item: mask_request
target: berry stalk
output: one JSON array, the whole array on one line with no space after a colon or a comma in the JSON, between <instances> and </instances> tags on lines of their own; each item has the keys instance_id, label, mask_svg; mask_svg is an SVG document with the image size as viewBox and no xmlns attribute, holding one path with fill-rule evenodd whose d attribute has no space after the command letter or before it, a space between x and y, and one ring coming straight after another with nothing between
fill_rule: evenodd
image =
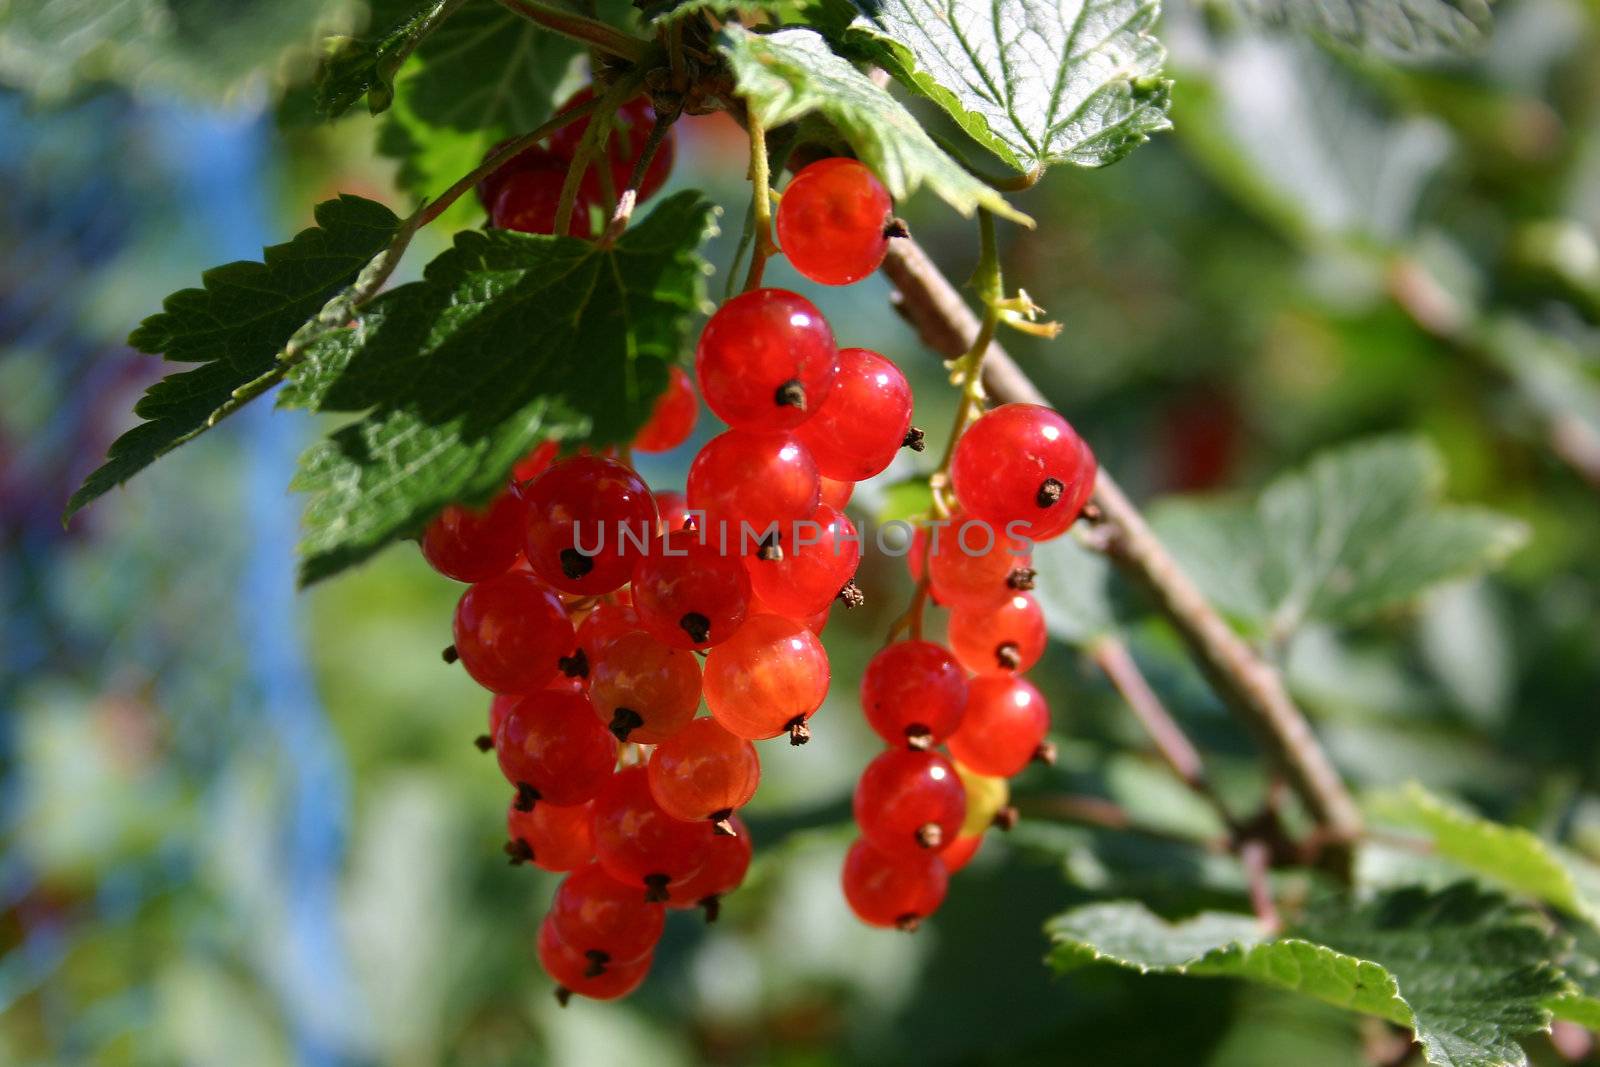
<instances>
[{"instance_id":1,"label":"berry stalk","mask_svg":"<svg viewBox=\"0 0 1600 1067\"><path fill-rule=\"evenodd\" d=\"M623 33L600 21L533 0L497 0L508 10L556 33L618 58L641 65L649 57L650 47L646 42Z\"/></svg>"}]
</instances>

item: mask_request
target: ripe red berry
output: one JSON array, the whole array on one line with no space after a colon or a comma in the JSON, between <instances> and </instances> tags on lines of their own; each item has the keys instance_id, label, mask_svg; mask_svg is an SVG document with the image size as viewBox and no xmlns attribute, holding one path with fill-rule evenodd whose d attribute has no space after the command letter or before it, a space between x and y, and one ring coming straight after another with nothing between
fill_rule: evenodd
<instances>
[{"instance_id":1,"label":"ripe red berry","mask_svg":"<svg viewBox=\"0 0 1600 1067\"><path fill-rule=\"evenodd\" d=\"M600 723L588 698L580 693L546 691L521 698L509 708L494 739L497 757L503 774L519 790L519 804L525 808L537 800L561 806L580 805L595 797L613 776L617 749L616 741Z\"/></svg>"},{"instance_id":2,"label":"ripe red berry","mask_svg":"<svg viewBox=\"0 0 1600 1067\"><path fill-rule=\"evenodd\" d=\"M845 860L841 881L846 900L858 918L869 925L913 930L939 907L944 898L948 880L946 868L935 853L885 853L863 839L853 844Z\"/></svg>"},{"instance_id":3,"label":"ripe red berry","mask_svg":"<svg viewBox=\"0 0 1600 1067\"><path fill-rule=\"evenodd\" d=\"M469 587L457 604L454 620L455 648L464 667L477 682L494 692L521 694L539 691L558 674L561 660L572 652L575 646L574 629L560 600L543 583L530 574L514 571Z\"/></svg>"},{"instance_id":4,"label":"ripe red berry","mask_svg":"<svg viewBox=\"0 0 1600 1067\"><path fill-rule=\"evenodd\" d=\"M623 104L615 115L606 148L614 194L619 195L627 188L635 163L643 152L657 114L646 97L639 96ZM641 204L659 191L669 176L673 164L675 134L669 131L662 140L641 182L638 199ZM550 139L551 152L570 160L574 157L579 143L590 122L587 116L558 130ZM581 183L582 188L598 201L603 195L598 173L592 167ZM587 86L578 91L557 109L557 114L593 99L593 87Z\"/></svg>"},{"instance_id":5,"label":"ripe red berry","mask_svg":"<svg viewBox=\"0 0 1600 1067\"><path fill-rule=\"evenodd\" d=\"M683 493L669 490L654 493L658 515L657 534L685 529L689 518L686 498Z\"/></svg>"},{"instance_id":6,"label":"ripe red berry","mask_svg":"<svg viewBox=\"0 0 1600 1067\"><path fill-rule=\"evenodd\" d=\"M503 574L512 567L521 548L524 506L520 493L513 487L502 492L484 508L470 508L460 505L449 505L425 528L421 542L422 555L434 569L448 578L464 582L480 582Z\"/></svg>"},{"instance_id":7,"label":"ripe red berry","mask_svg":"<svg viewBox=\"0 0 1600 1067\"><path fill-rule=\"evenodd\" d=\"M532 480L549 468L559 455L560 443L552 440L542 442L525 455L513 468L513 482L520 486Z\"/></svg>"},{"instance_id":8,"label":"ripe red berry","mask_svg":"<svg viewBox=\"0 0 1600 1067\"><path fill-rule=\"evenodd\" d=\"M874 759L864 770L855 789L853 808L856 820L864 836L883 852L894 853L924 851L936 853L954 841L966 816L965 788L949 760L935 752L890 747Z\"/></svg>"},{"instance_id":9,"label":"ripe red berry","mask_svg":"<svg viewBox=\"0 0 1600 1067\"><path fill-rule=\"evenodd\" d=\"M531 160L526 166L500 179L490 210L490 223L495 228L545 235L554 233L561 191L568 166L567 160L546 154ZM575 198L569 232L571 236L588 237L593 229L591 209L599 199L580 187Z\"/></svg>"},{"instance_id":10,"label":"ripe red berry","mask_svg":"<svg viewBox=\"0 0 1600 1067\"><path fill-rule=\"evenodd\" d=\"M507 829L510 840L506 850L513 863L530 862L545 870L556 872L572 871L588 865L595 858L591 826L591 809L589 804L563 806L547 803L535 803L530 811L523 810L515 797L507 809Z\"/></svg>"},{"instance_id":11,"label":"ripe red berry","mask_svg":"<svg viewBox=\"0 0 1600 1067\"><path fill-rule=\"evenodd\" d=\"M678 648L699 650L717 645L733 636L745 621L750 595L749 577L738 557L721 554L712 544L702 544L696 531L681 530L658 537L649 555L636 563L632 580L634 608L645 628L659 640Z\"/></svg>"},{"instance_id":12,"label":"ripe red berry","mask_svg":"<svg viewBox=\"0 0 1600 1067\"><path fill-rule=\"evenodd\" d=\"M820 487L820 502L842 512L853 495L854 483L850 481L838 480L823 475L819 477Z\"/></svg>"},{"instance_id":13,"label":"ripe red berry","mask_svg":"<svg viewBox=\"0 0 1600 1067\"><path fill-rule=\"evenodd\" d=\"M675 891L699 870L707 857L713 833L709 824L675 819L656 803L649 788L645 766L632 766L616 772L595 800L593 827L598 861L613 878L631 886L643 887L647 901L665 901L675 898Z\"/></svg>"},{"instance_id":14,"label":"ripe red berry","mask_svg":"<svg viewBox=\"0 0 1600 1067\"><path fill-rule=\"evenodd\" d=\"M773 559L760 554L746 557L745 564L750 575L753 594L775 612L791 618L806 619L826 610L855 574L861 557L860 537L848 517L828 506L819 504L806 523L793 524L782 531Z\"/></svg>"},{"instance_id":15,"label":"ripe red berry","mask_svg":"<svg viewBox=\"0 0 1600 1067\"><path fill-rule=\"evenodd\" d=\"M644 901L637 887L615 881L599 864L591 864L565 877L556 891L548 916L554 932L564 944L593 962L606 966L630 964L650 957L664 929L665 912L661 904Z\"/></svg>"},{"instance_id":16,"label":"ripe red berry","mask_svg":"<svg viewBox=\"0 0 1600 1067\"><path fill-rule=\"evenodd\" d=\"M997 676L973 678L969 684L968 704L961 727L948 741L950 752L964 766L983 775L1009 777L1016 775L1038 754L1049 728L1049 710L1044 698L1035 687L1023 679Z\"/></svg>"},{"instance_id":17,"label":"ripe red berry","mask_svg":"<svg viewBox=\"0 0 1600 1067\"><path fill-rule=\"evenodd\" d=\"M1033 596L1018 593L996 608L956 607L950 614L947 635L952 651L965 669L979 675L1009 675L1024 672L1036 664L1042 656L1047 643L1046 625L1042 610Z\"/></svg>"},{"instance_id":18,"label":"ripe red berry","mask_svg":"<svg viewBox=\"0 0 1600 1067\"><path fill-rule=\"evenodd\" d=\"M779 244L795 269L813 281L831 286L853 283L876 270L886 254L889 238L885 232L892 218L893 203L885 187L865 165L850 158L834 157L809 164L789 182L780 201L776 221Z\"/></svg>"},{"instance_id":19,"label":"ripe red berry","mask_svg":"<svg viewBox=\"0 0 1600 1067\"><path fill-rule=\"evenodd\" d=\"M564 943L556 933L548 915L540 926L537 945L540 964L557 985L556 995L563 1005L573 993L596 1000L613 1000L626 995L638 987L648 973L652 960L650 956L628 965L600 965Z\"/></svg>"},{"instance_id":20,"label":"ripe red berry","mask_svg":"<svg viewBox=\"0 0 1600 1067\"><path fill-rule=\"evenodd\" d=\"M1020 538L1007 536L1003 528L958 512L950 520L948 525L932 529L928 535L926 560L931 588L939 602L953 606L994 607L1004 604L1015 593L1032 587L1031 546Z\"/></svg>"},{"instance_id":21,"label":"ripe red berry","mask_svg":"<svg viewBox=\"0 0 1600 1067\"><path fill-rule=\"evenodd\" d=\"M656 748L647 767L647 779L656 802L672 817L689 821L710 819L724 832L732 829L730 818L735 810L744 806L754 794L761 778L759 759L753 744L728 732L714 718L697 718Z\"/></svg>"},{"instance_id":22,"label":"ripe red berry","mask_svg":"<svg viewBox=\"0 0 1600 1067\"><path fill-rule=\"evenodd\" d=\"M891 746L927 747L941 743L959 728L968 697L966 675L948 651L932 642L909 640L889 645L873 657L863 674L860 693L863 711L869 725Z\"/></svg>"},{"instance_id":23,"label":"ripe red berry","mask_svg":"<svg viewBox=\"0 0 1600 1067\"><path fill-rule=\"evenodd\" d=\"M819 477L809 451L790 434L731 430L709 441L694 459L688 473L686 494L690 510L703 516L702 535L708 544L733 555L748 554L769 530L779 533L795 521L809 518L818 506L820 494Z\"/></svg>"},{"instance_id":24,"label":"ripe red berry","mask_svg":"<svg viewBox=\"0 0 1600 1067\"><path fill-rule=\"evenodd\" d=\"M752 616L730 640L714 648L704 663L703 687L706 704L717 721L732 734L755 741L790 733L791 743L802 743L810 736L805 724L826 698L830 675L827 655L817 637L801 622L773 615Z\"/></svg>"},{"instance_id":25,"label":"ripe red berry","mask_svg":"<svg viewBox=\"0 0 1600 1067\"><path fill-rule=\"evenodd\" d=\"M836 347L831 328L816 307L802 296L783 289L757 289L728 299L711 317L701 334L696 353L696 375L709 408L733 428L766 431L795 428L812 416L828 394L835 377Z\"/></svg>"},{"instance_id":26,"label":"ripe red berry","mask_svg":"<svg viewBox=\"0 0 1600 1067\"><path fill-rule=\"evenodd\" d=\"M1075 520L1092 487L1096 466L1092 453L1060 414L1041 405L1007 404L986 413L968 427L956 444L951 465L952 488L965 511L1002 529L1009 523L1020 522L1013 532L1038 542L1062 534Z\"/></svg>"},{"instance_id":27,"label":"ripe red berry","mask_svg":"<svg viewBox=\"0 0 1600 1067\"><path fill-rule=\"evenodd\" d=\"M795 620L803 623L814 635L821 636L830 617L832 604L820 611ZM752 594L749 612L749 616L764 615L781 615L785 614L765 604L759 597Z\"/></svg>"},{"instance_id":28,"label":"ripe red berry","mask_svg":"<svg viewBox=\"0 0 1600 1067\"><path fill-rule=\"evenodd\" d=\"M527 506L527 525L524 553L535 575L562 592L591 596L612 591L628 581L634 561L647 551L655 533L656 515L654 499L648 487L632 469L616 461L593 455L577 455L552 466L522 490Z\"/></svg>"},{"instance_id":29,"label":"ripe red berry","mask_svg":"<svg viewBox=\"0 0 1600 1067\"><path fill-rule=\"evenodd\" d=\"M983 843L983 834L961 835L948 847L940 853L939 858L947 873L953 874L968 865Z\"/></svg>"},{"instance_id":30,"label":"ripe red berry","mask_svg":"<svg viewBox=\"0 0 1600 1067\"><path fill-rule=\"evenodd\" d=\"M905 442L912 418L913 400L911 387L896 365L878 353L864 348L846 348L838 351L838 369L832 386L811 417L795 433L811 452L821 475L847 481L862 481L884 471Z\"/></svg>"},{"instance_id":31,"label":"ripe red berry","mask_svg":"<svg viewBox=\"0 0 1600 1067\"><path fill-rule=\"evenodd\" d=\"M590 664L590 696L597 714L618 740L651 745L659 744L678 734L693 718L701 700L700 664L692 652L666 645L643 631L621 634L606 644Z\"/></svg>"},{"instance_id":32,"label":"ripe red berry","mask_svg":"<svg viewBox=\"0 0 1600 1067\"><path fill-rule=\"evenodd\" d=\"M546 148L535 145L527 148L501 165L476 184L475 191L480 202L485 211L491 210L503 182L508 177L524 169L537 168L552 156ZM509 143L512 138L506 138L496 143L484 154L483 161L485 162Z\"/></svg>"},{"instance_id":33,"label":"ripe red berry","mask_svg":"<svg viewBox=\"0 0 1600 1067\"><path fill-rule=\"evenodd\" d=\"M697 420L698 401L688 374L681 367L674 365L669 368L669 384L656 402L649 419L633 438L632 447L635 451L647 453L665 452L677 447L688 439Z\"/></svg>"},{"instance_id":34,"label":"ripe red berry","mask_svg":"<svg viewBox=\"0 0 1600 1067\"><path fill-rule=\"evenodd\" d=\"M706 859L699 871L680 886L672 901L668 901L668 908L681 909L699 906L704 908L708 924L717 920L720 898L737 889L742 883L752 858L753 846L751 835L742 820L736 815L730 819L733 835L713 835Z\"/></svg>"}]
</instances>

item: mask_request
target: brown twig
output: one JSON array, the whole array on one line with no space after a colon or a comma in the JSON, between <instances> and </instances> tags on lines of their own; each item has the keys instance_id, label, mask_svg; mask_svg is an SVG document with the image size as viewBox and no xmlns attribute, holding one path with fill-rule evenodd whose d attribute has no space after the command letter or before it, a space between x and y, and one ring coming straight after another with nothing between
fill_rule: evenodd
<instances>
[{"instance_id":1,"label":"brown twig","mask_svg":"<svg viewBox=\"0 0 1600 1067\"><path fill-rule=\"evenodd\" d=\"M1156 840L1198 848L1217 854L1227 854L1230 850L1229 842L1223 838L1198 838L1139 822L1123 807L1110 800L1089 795L1067 794L1050 794L1019 798L1015 805L1024 818L1053 820L1136 834Z\"/></svg>"}]
</instances>

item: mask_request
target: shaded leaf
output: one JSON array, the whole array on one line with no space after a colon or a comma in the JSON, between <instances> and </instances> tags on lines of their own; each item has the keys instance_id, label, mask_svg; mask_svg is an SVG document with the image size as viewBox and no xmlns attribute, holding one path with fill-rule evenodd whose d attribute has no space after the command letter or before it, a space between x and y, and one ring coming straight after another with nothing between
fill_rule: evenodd
<instances>
[{"instance_id":1,"label":"shaded leaf","mask_svg":"<svg viewBox=\"0 0 1600 1067\"><path fill-rule=\"evenodd\" d=\"M1475 51L1485 45L1493 19L1485 0L1232 0L1233 7L1247 18L1269 26L1281 26L1315 34L1343 44L1392 57L1431 58Z\"/></svg>"},{"instance_id":2,"label":"shaded leaf","mask_svg":"<svg viewBox=\"0 0 1600 1067\"><path fill-rule=\"evenodd\" d=\"M457 8L464 0L374 0L366 32L360 36L332 38L329 43L330 50L318 72L316 88L317 111L329 119L341 115L365 96L374 115L387 109L393 100L395 74L417 46Z\"/></svg>"}]
</instances>

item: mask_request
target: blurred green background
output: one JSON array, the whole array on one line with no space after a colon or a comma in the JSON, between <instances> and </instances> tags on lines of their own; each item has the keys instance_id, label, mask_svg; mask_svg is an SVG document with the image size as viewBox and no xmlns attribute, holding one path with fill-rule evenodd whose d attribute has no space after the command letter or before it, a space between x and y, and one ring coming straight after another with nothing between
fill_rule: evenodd
<instances>
[{"instance_id":1,"label":"blurred green background","mask_svg":"<svg viewBox=\"0 0 1600 1067\"><path fill-rule=\"evenodd\" d=\"M555 1006L532 940L555 877L503 863L504 780L474 746L488 698L440 658L457 592L406 546L304 595L292 588L298 502L283 486L318 425L297 413L250 410L61 527L61 508L160 367L121 346L128 329L204 268L288 238L330 192L353 191L404 208L365 116L321 128L280 121L249 98L216 111L191 100L98 87L47 104L0 93L0 605L0 1064L726 1064L1071 1063L1319 1066L1360 1062L1383 1031L1357 1018L1256 988L1085 971L1056 981L1043 966L1043 920L1075 902L1137 892L1172 914L1241 899L1233 862L1185 846L1054 823L1039 810L1061 790L1107 796L1181 834L1210 817L1150 762L1116 695L1069 644L1056 644L1033 675L1051 698L1061 765L1027 772L1014 791L1036 814L1009 836L993 834L935 919L913 937L857 925L836 888L854 780L875 747L854 703L859 672L910 592L899 560L869 558L860 580L869 604L829 625L834 687L808 747L763 746L764 786L749 812L758 861L715 927L675 912L649 982L626 1003ZM1171 51L1175 129L1105 171L1059 171L1018 199L1040 227L1003 233L1006 272L1066 327L1059 341L1006 338L1024 366L1141 502L1176 493L1247 493L1327 447L1388 431L1423 434L1446 458L1448 496L1521 517L1532 537L1506 568L1357 626L1309 625L1276 654L1344 771L1362 788L1417 778L1600 858L1600 330L1600 6L1590 0L1504 0L1488 47L1472 58L1406 65L1251 28L1226 9L1175 2L1159 32ZM1171 634L1134 602L1126 620L1138 660L1241 797L1263 787L1251 744L1205 689ZM940 366L891 312L883 280L821 294L775 262L770 280L816 297L846 343L877 347L904 366L919 391L916 421L940 441L954 407ZM744 205L742 139L708 119L681 127L675 185L706 187L727 210L712 262L727 264ZM976 232L924 194L902 212L953 278L971 269ZM693 448L715 431L707 414L689 445L640 465L656 488L679 488ZM883 490L932 459L906 456L852 503L863 519L893 507ZM427 232L401 272L410 278L449 235Z\"/></svg>"}]
</instances>

